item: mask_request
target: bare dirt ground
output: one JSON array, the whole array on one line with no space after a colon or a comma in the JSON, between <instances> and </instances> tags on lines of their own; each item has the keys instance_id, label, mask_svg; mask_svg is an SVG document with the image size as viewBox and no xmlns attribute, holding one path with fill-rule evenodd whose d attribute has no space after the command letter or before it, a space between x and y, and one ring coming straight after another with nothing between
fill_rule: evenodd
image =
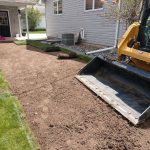
<instances>
[{"instance_id":1,"label":"bare dirt ground","mask_svg":"<svg viewBox=\"0 0 150 150\"><path fill-rule=\"evenodd\" d=\"M41 150L111 150L150 150L150 120L139 127L135 127L109 106L85 87L78 81L74 77L77 73L85 64L75 60L57 60L55 54L57 53L49 54L43 53L32 47L20 46L11 43L9 44L0 44L0 66L11 86L12 92L17 96L23 107L28 122L34 134L41 146Z\"/></svg>"}]
</instances>

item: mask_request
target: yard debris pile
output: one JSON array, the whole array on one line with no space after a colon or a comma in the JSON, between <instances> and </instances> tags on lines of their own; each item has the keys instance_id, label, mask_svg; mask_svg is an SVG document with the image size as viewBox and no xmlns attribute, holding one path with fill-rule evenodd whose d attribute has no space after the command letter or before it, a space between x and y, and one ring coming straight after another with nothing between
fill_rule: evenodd
<instances>
[{"instance_id":1,"label":"yard debris pile","mask_svg":"<svg viewBox=\"0 0 150 150\"><path fill-rule=\"evenodd\" d=\"M70 52L67 54L60 54L62 53L58 54L58 59L73 59L78 57L76 53L74 52Z\"/></svg>"}]
</instances>

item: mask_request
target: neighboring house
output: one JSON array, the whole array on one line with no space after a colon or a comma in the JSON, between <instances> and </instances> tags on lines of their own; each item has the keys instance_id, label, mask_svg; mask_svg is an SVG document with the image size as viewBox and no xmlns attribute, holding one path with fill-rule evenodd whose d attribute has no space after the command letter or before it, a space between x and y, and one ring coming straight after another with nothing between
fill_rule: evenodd
<instances>
[{"instance_id":1,"label":"neighboring house","mask_svg":"<svg viewBox=\"0 0 150 150\"><path fill-rule=\"evenodd\" d=\"M28 5L32 5L36 3L35 2L31 0L0 0L0 37L16 37L16 35L20 35L20 37L22 33L21 32L20 14L19 10L20 8L24 8Z\"/></svg>"},{"instance_id":2,"label":"neighboring house","mask_svg":"<svg viewBox=\"0 0 150 150\"><path fill-rule=\"evenodd\" d=\"M45 14L45 7L44 3L40 2L41 3L36 3L38 4L34 5L33 8L38 10L41 14L41 18L40 22L36 28L37 29L46 29L46 25ZM25 21L22 17L21 22L23 31L24 30L26 29L26 25L24 23ZM32 6L28 6L31 7L32 7Z\"/></svg>"},{"instance_id":3,"label":"neighboring house","mask_svg":"<svg viewBox=\"0 0 150 150\"><path fill-rule=\"evenodd\" d=\"M116 25L116 21L106 17L106 13L105 13L107 9L106 5L105 0L45 0L46 12L47 37L60 37L64 33L75 33L80 32L81 29L84 29L85 37L85 42L104 45L110 46L114 44L115 39ZM107 0L108 3L112 4L113 0ZM123 26L120 29L120 34L122 34L123 30Z\"/></svg>"},{"instance_id":4,"label":"neighboring house","mask_svg":"<svg viewBox=\"0 0 150 150\"><path fill-rule=\"evenodd\" d=\"M38 4L33 7L36 9L38 9L41 14L41 20L37 27L37 29L46 29L46 25L45 14L45 6L42 2L42 4Z\"/></svg>"}]
</instances>

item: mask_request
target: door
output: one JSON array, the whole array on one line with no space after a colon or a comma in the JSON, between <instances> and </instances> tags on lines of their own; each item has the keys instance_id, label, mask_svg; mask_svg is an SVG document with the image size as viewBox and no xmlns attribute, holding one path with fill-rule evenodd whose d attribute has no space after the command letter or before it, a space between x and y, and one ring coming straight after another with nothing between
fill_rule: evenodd
<instances>
[{"instance_id":1,"label":"door","mask_svg":"<svg viewBox=\"0 0 150 150\"><path fill-rule=\"evenodd\" d=\"M1 11L0 9L0 36L6 37L10 37L11 36L10 31L10 25L9 20L8 11Z\"/></svg>"}]
</instances>

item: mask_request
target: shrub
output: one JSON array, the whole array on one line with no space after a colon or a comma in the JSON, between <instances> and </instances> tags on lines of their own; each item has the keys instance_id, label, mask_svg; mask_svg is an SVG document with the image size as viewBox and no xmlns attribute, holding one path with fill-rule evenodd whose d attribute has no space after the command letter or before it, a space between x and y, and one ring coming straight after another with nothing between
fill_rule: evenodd
<instances>
[{"instance_id":1,"label":"shrub","mask_svg":"<svg viewBox=\"0 0 150 150\"><path fill-rule=\"evenodd\" d=\"M125 22L126 22L126 25L127 27L131 24L139 19L140 12L141 0L121 0L121 9L119 12L118 5L118 1L120 0L114 0L112 5L110 5L107 14L108 12L108 15L114 18L114 17L118 19L119 18Z\"/></svg>"},{"instance_id":2,"label":"shrub","mask_svg":"<svg viewBox=\"0 0 150 150\"><path fill-rule=\"evenodd\" d=\"M42 16L39 10L34 8L35 7L29 7L28 10L28 15L29 29L31 31L35 30L38 25L39 24L41 20L41 16ZM25 11L23 11L22 14L22 18L25 22Z\"/></svg>"}]
</instances>

